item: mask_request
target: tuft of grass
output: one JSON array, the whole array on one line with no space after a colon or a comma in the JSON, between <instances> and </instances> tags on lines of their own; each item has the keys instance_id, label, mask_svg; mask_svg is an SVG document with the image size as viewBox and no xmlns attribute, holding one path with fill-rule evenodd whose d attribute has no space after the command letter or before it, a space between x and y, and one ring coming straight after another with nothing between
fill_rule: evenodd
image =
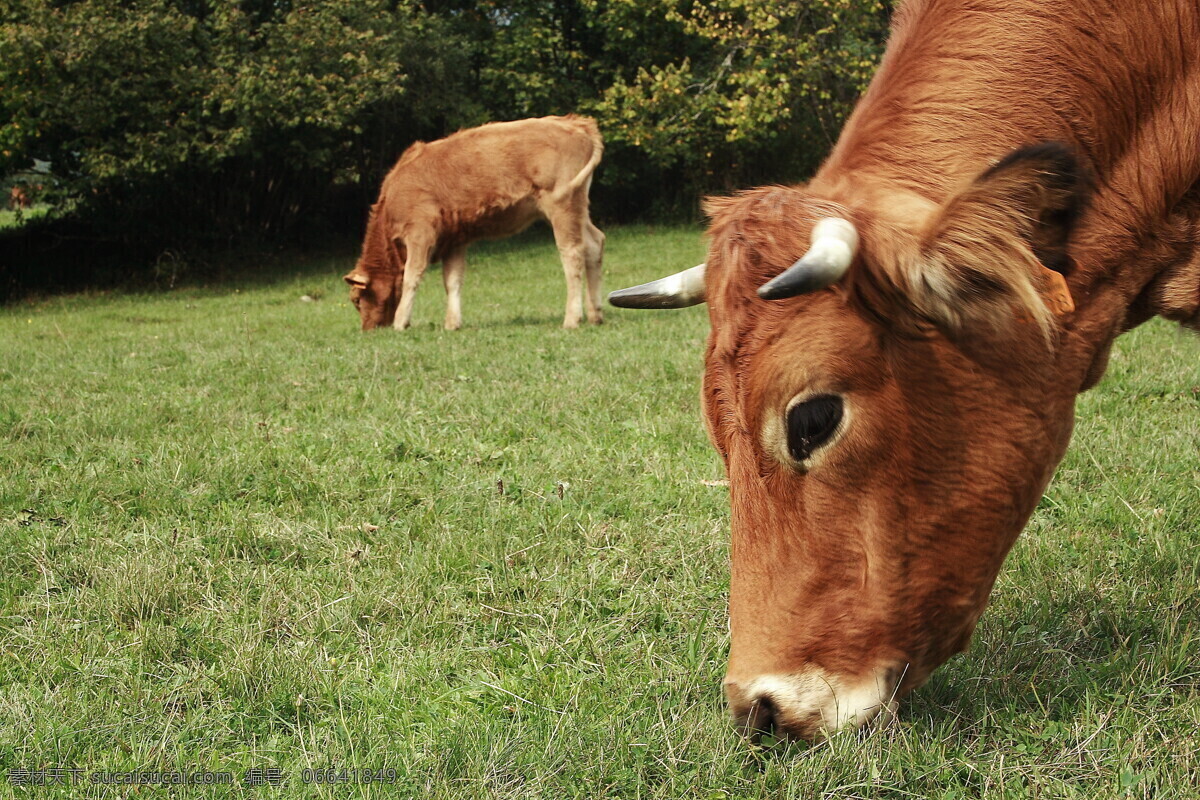
<instances>
[{"instance_id":1,"label":"tuft of grass","mask_svg":"<svg viewBox=\"0 0 1200 800\"><path fill-rule=\"evenodd\" d=\"M696 401L707 318L703 308L661 313L607 309L605 326L560 330L565 291L556 252L545 231L472 249L464 294L464 331L442 332L443 297L436 270L422 288L412 331L361 334L340 280L354 254L300 260L222 284L154 293L67 296L0 309L0 795L114 797L103 784L17 789L9 770L78 767L89 773L162 770L230 772L233 786L178 789L194 796L506 798L1039 798L1200 797L1200 446L1200 344L1165 323L1151 323L1121 339L1103 385L1080 398L1076 439L1045 499L1006 565L970 651L945 665L903 708L898 723L864 737L842 736L820 746L750 747L727 721L719 690L726 652L727 500L720 463L705 441ZM637 283L702 260L704 243L695 228L636 228L609 230L605 288ZM304 783L304 769L390 769L394 783ZM254 768L279 768L287 789L249 788L242 780Z\"/></svg>"},{"instance_id":2,"label":"tuft of grass","mask_svg":"<svg viewBox=\"0 0 1200 800\"><path fill-rule=\"evenodd\" d=\"M9 228L18 228L34 220L45 217L54 210L50 204L36 203L24 209L16 209L0 208L0 231Z\"/></svg>"}]
</instances>

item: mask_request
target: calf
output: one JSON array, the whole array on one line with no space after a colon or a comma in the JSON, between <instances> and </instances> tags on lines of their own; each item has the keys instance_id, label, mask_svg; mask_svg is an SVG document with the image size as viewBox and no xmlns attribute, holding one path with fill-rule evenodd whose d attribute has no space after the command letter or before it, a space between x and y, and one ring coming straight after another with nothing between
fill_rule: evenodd
<instances>
[{"instance_id":1,"label":"calf","mask_svg":"<svg viewBox=\"0 0 1200 800\"><path fill-rule=\"evenodd\" d=\"M604 147L595 121L572 115L487 124L429 143L418 142L407 149L384 180L377 202L372 206L361 255L355 268L344 277L364 330L390 325L399 330L409 328L416 289L429 263L443 262L443 279L448 298L444 327L454 331L461 326L460 291L466 264L466 247L475 240L503 238L518 233L540 218L551 224L566 276L567 298L563 328L579 327L581 296L585 290L588 321L601 323L600 284L604 234L589 219L587 192ZM581 291L586 270L586 289Z\"/></svg>"},{"instance_id":2,"label":"calf","mask_svg":"<svg viewBox=\"0 0 1200 800\"><path fill-rule=\"evenodd\" d=\"M22 209L27 209L30 205L30 199L23 186L15 185L11 189L9 199L9 208L13 210Z\"/></svg>"}]
</instances>

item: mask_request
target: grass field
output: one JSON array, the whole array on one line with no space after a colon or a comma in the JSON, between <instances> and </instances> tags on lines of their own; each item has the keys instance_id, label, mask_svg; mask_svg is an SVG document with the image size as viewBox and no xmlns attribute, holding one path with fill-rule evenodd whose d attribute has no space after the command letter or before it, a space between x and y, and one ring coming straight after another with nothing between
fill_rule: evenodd
<instances>
[{"instance_id":1,"label":"grass field","mask_svg":"<svg viewBox=\"0 0 1200 800\"><path fill-rule=\"evenodd\" d=\"M31 221L47 215L53 208L47 204L37 203L26 209L16 210L5 208L0 208L0 230L12 227L17 227Z\"/></svg>"},{"instance_id":2,"label":"grass field","mask_svg":"<svg viewBox=\"0 0 1200 800\"><path fill-rule=\"evenodd\" d=\"M250 269L235 283L158 293L57 297L0 311L0 797L822 798L1200 798L1200 341L1157 321L1122 338L1102 386L1080 398L1077 437L1049 492L1003 570L973 645L903 704L898 722L864 737L845 735L818 746L752 747L732 731L719 691L725 660L728 514L726 490L702 482L724 476L698 420L698 381L707 321L703 307L673 313L608 310L607 325L563 332L561 271L546 232L474 249L464 294L464 330L443 333L440 274L427 276L411 332L361 334L341 282L352 252ZM611 229L605 285L614 288L696 263L704 249L696 229ZM130 771L228 772L234 785L169 789L88 784L94 775ZM305 769L393 769L396 783L304 783ZM84 769L76 787L16 787L20 772L58 767ZM280 769L286 788L244 784L249 769Z\"/></svg>"}]
</instances>

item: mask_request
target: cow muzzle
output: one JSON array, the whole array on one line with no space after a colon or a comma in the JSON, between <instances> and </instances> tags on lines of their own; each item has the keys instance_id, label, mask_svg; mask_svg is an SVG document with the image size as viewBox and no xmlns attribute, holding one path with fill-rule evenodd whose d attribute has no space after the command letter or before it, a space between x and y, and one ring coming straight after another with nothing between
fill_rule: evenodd
<instances>
[{"instance_id":1,"label":"cow muzzle","mask_svg":"<svg viewBox=\"0 0 1200 800\"><path fill-rule=\"evenodd\" d=\"M815 743L843 730L857 730L873 722L881 724L893 716L897 708L898 687L903 677L903 667L899 665L880 666L859 678L837 677L815 666L791 675L762 675L746 678L727 675L725 689L731 713L742 732L755 741L766 734L785 739L799 739Z\"/></svg>"}]
</instances>

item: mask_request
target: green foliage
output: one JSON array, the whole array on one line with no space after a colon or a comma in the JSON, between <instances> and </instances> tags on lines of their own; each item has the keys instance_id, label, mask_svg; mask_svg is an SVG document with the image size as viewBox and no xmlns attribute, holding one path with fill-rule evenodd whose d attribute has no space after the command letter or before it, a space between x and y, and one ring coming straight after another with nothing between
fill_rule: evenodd
<instances>
[{"instance_id":1,"label":"green foliage","mask_svg":"<svg viewBox=\"0 0 1200 800\"><path fill-rule=\"evenodd\" d=\"M513 0L474 3L461 11L476 22L468 38L475 49L480 94L496 117L521 117L575 110L597 117L608 142L604 181L620 186L621 206L645 211L638 198L695 207L695 197L704 191L727 190L750 183L801 179L825 153L850 105L868 81L883 47L888 11L884 0L798 0L783 4L761 0L722 0L700 4L686 0Z\"/></svg>"},{"instance_id":2,"label":"green foliage","mask_svg":"<svg viewBox=\"0 0 1200 800\"><path fill-rule=\"evenodd\" d=\"M19 13L12 11L0 37L0 79L6 123L0 126L0 172L24 167L33 159L45 159L84 205L80 210L117 234L136 237L164 228L167 236L195 234L199 226L219 225L216 234L243 234L252 226L283 231L335 181L358 183L367 169L370 181L392 154L371 150L380 127L407 114L413 127L431 124L420 115L441 112L440 104L407 90L408 72L431 70L421 59L441 59L449 48L431 49L443 25L409 4L372 0L326 0L322 2L268 4L257 10L231 3L194 4L190 9L168 0L83 0L65 5L44 0L19 0Z\"/></svg>"},{"instance_id":3,"label":"green foliage","mask_svg":"<svg viewBox=\"0 0 1200 800\"><path fill-rule=\"evenodd\" d=\"M881 0L807 0L783 4L750 0L722 0L700 4L660 0L657 13L680 27L692 41L702 44L673 59L637 66L634 75L619 75L594 107L609 123L609 139L642 148L658 163L682 162L704 170L706 184L724 177L741 178L736 168L738 161L769 150L776 179L799 178L798 172L810 168L874 69L884 31L885 9ZM794 148L797 133L824 132L824 141L808 141L806 147Z\"/></svg>"},{"instance_id":4,"label":"green foliage","mask_svg":"<svg viewBox=\"0 0 1200 800\"><path fill-rule=\"evenodd\" d=\"M822 155L850 101L864 84L879 54L886 14L882 0L795 0L784 5L760 0L430 0L240 0L8 0L0 16L0 177L48 161L74 216L126 246L143 245L150 253L192 242L236 242L252 237L286 241L299 229L361 230L362 215L385 171L407 144L487 121L576 111L597 117L609 144L597 189L598 213L629 217L679 208L695 214L697 194L757 182L801 178Z\"/></svg>"},{"instance_id":5,"label":"green foliage","mask_svg":"<svg viewBox=\"0 0 1200 800\"><path fill-rule=\"evenodd\" d=\"M136 12L113 0L100 0L58 8L31 2L25 22L7 28L0 53L6 71L5 82L27 90L7 95L5 103L12 121L2 131L6 148L20 148L24 157L54 157L56 169L65 174L85 174L93 178L92 188L116 181L133 181L146 174L162 171L186 160L194 139L203 131L201 107L197 97L203 85L203 38L195 22L162 3L147 4Z\"/></svg>"}]
</instances>

